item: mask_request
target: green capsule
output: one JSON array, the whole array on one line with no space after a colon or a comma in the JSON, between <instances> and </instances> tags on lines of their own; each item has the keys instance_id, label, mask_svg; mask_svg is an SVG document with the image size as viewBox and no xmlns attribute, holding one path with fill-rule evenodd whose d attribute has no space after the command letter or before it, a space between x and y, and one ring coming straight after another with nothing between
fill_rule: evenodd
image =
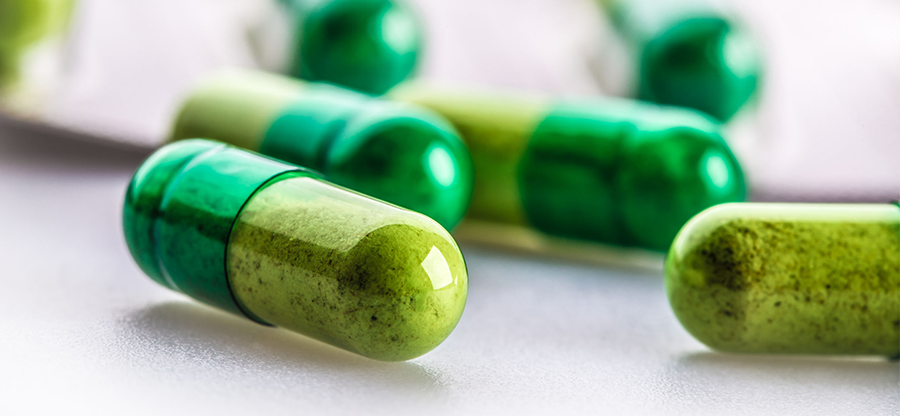
<instances>
[{"instance_id":1,"label":"green capsule","mask_svg":"<svg viewBox=\"0 0 900 416\"><path fill-rule=\"evenodd\" d=\"M20 77L20 69L21 55L19 51L15 50L8 50L0 49L0 93L3 93L7 87L14 84Z\"/></svg>"},{"instance_id":2,"label":"green capsule","mask_svg":"<svg viewBox=\"0 0 900 416\"><path fill-rule=\"evenodd\" d=\"M670 249L666 266L666 285L672 309L684 327L701 342L716 350L743 353L840 354L896 356L900 351L900 208L889 204L797 204L745 203L720 205L704 211L684 226Z\"/></svg>"},{"instance_id":3,"label":"green capsule","mask_svg":"<svg viewBox=\"0 0 900 416\"><path fill-rule=\"evenodd\" d=\"M431 88L421 85L401 86L390 94L395 98L426 106L444 115L455 125L471 151L475 169L475 186L468 218L518 225L528 224L549 235L664 251L684 223L697 213L718 203L743 201L746 189L741 169L714 122L693 111L673 108L662 108L630 101L588 99L551 102L541 98L474 93L452 89Z\"/></svg>"},{"instance_id":4,"label":"green capsule","mask_svg":"<svg viewBox=\"0 0 900 416\"><path fill-rule=\"evenodd\" d=\"M308 80L332 83L370 94L380 95L410 76L415 68L422 45L421 29L417 17L401 1L393 0L282 0L289 8L295 28L294 55L290 70L292 75Z\"/></svg>"},{"instance_id":5,"label":"green capsule","mask_svg":"<svg viewBox=\"0 0 900 416\"><path fill-rule=\"evenodd\" d=\"M464 259L452 237L434 221L422 215L389 205L328 183L312 172L215 142L200 140L187 140L165 146L148 158L135 174L126 195L122 222L128 247L139 266L156 282L206 303L261 323L286 328L369 358L388 361L410 360L435 348L452 332L461 316L467 297L467 273Z\"/></svg>"},{"instance_id":6,"label":"green capsule","mask_svg":"<svg viewBox=\"0 0 900 416\"><path fill-rule=\"evenodd\" d=\"M49 21L48 17L54 3L62 3L54 0L0 0L0 49L4 50L17 49L36 41L46 32Z\"/></svg>"},{"instance_id":7,"label":"green capsule","mask_svg":"<svg viewBox=\"0 0 900 416\"><path fill-rule=\"evenodd\" d=\"M309 84L276 75L251 72L231 72L212 77L191 93L182 106L171 133L171 140L198 138L214 139L322 172L330 181L432 217L448 229L452 229L464 215L470 201L472 185L471 161L468 152L450 124L429 111L408 105L370 98L364 95L324 84Z\"/></svg>"},{"instance_id":8,"label":"green capsule","mask_svg":"<svg viewBox=\"0 0 900 416\"><path fill-rule=\"evenodd\" d=\"M61 31L66 24L73 4L73 0L0 0L0 89L16 82L20 76L22 59L29 47L55 33Z\"/></svg>"},{"instance_id":9,"label":"green capsule","mask_svg":"<svg viewBox=\"0 0 900 416\"><path fill-rule=\"evenodd\" d=\"M606 7L617 30L636 52L639 62L638 98L662 104L688 107L703 111L722 121L726 121L754 96L760 79L761 67L758 49L750 35L713 6L709 0L683 0L673 1L651 0L600 0Z\"/></svg>"}]
</instances>

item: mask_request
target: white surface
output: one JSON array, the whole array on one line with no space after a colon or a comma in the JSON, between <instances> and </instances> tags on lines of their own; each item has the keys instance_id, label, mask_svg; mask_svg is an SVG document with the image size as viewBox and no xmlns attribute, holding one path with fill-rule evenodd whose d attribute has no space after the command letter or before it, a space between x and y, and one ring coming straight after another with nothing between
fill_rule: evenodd
<instances>
[{"instance_id":1,"label":"white surface","mask_svg":"<svg viewBox=\"0 0 900 416\"><path fill-rule=\"evenodd\" d=\"M0 126L0 216L4 221L0 239L3 290L0 299L0 414L168 415L187 414L248 415L384 414L389 415L606 414L739 415L897 415L900 411L900 365L880 359L742 356L713 353L689 337L668 309L660 273L646 274L517 257L464 247L470 273L470 298L458 329L437 350L408 363L377 363L279 329L267 328L204 306L157 286L136 267L125 248L120 225L120 205L128 179L144 156Z\"/></svg>"}]
</instances>

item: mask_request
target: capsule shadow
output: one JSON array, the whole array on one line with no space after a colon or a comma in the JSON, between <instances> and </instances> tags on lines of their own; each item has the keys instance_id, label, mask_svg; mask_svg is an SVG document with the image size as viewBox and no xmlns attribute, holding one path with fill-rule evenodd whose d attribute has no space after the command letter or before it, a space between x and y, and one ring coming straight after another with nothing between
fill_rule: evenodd
<instances>
[{"instance_id":1,"label":"capsule shadow","mask_svg":"<svg viewBox=\"0 0 900 416\"><path fill-rule=\"evenodd\" d=\"M600 354L606 357L628 357L630 352L621 350L621 345L636 345L652 350L664 349L669 338L663 335L672 325L656 316L674 320L666 303L661 272L619 268L567 262L546 258L463 245L470 276L469 296L465 314L457 330L463 339L495 340L491 350L518 349L525 351L551 351L569 354L583 354L586 358Z\"/></svg>"},{"instance_id":2,"label":"capsule shadow","mask_svg":"<svg viewBox=\"0 0 900 416\"><path fill-rule=\"evenodd\" d=\"M683 390L679 394L703 395L703 388L697 389L696 379L705 379L710 388L721 390L723 384L747 383L771 386L784 386L794 384L806 390L818 388L825 389L852 386L855 391L868 391L883 397L893 396L900 398L900 393L896 389L900 379L900 363L890 361L887 357L841 357L821 356L732 354L712 352L701 352L681 356L667 369L665 377L673 388ZM684 383L687 379L694 379L690 384Z\"/></svg>"},{"instance_id":3,"label":"capsule shadow","mask_svg":"<svg viewBox=\"0 0 900 416\"><path fill-rule=\"evenodd\" d=\"M636 276L653 276L657 281L659 272L663 269L664 263L662 254L636 249L623 248L587 242L559 240L564 243L532 243L527 241L516 243L496 243L463 237L462 239L454 232L461 250L466 258L489 257L508 259L592 270L600 270L604 275L609 273L618 274L625 273Z\"/></svg>"},{"instance_id":4,"label":"capsule shadow","mask_svg":"<svg viewBox=\"0 0 900 416\"><path fill-rule=\"evenodd\" d=\"M698 408L705 410L704 414L783 414L896 414L900 398L898 365L880 357L851 358L818 356L729 354L714 352L699 352L672 356L667 363L662 364L647 398L674 413L695 414Z\"/></svg>"},{"instance_id":5,"label":"capsule shadow","mask_svg":"<svg viewBox=\"0 0 900 416\"><path fill-rule=\"evenodd\" d=\"M72 170L77 171L102 172L132 171L151 153L150 147L116 142L110 139L48 126L43 124L19 120L0 113L0 150L7 155L7 159L27 166L58 171Z\"/></svg>"},{"instance_id":6,"label":"capsule shadow","mask_svg":"<svg viewBox=\"0 0 900 416\"><path fill-rule=\"evenodd\" d=\"M335 378L335 383L345 379L364 384L388 385L394 390L421 393L438 393L442 387L440 375L433 370L411 362L390 363L374 361L281 329L262 326L192 302L173 301L151 306L128 315L122 322L120 335L128 339L122 342L131 349L125 355L137 368L146 367L155 370L168 366L179 369L192 368L202 371L249 373L256 373L268 378L278 378L284 386L301 383L303 378L320 380Z\"/></svg>"}]
</instances>

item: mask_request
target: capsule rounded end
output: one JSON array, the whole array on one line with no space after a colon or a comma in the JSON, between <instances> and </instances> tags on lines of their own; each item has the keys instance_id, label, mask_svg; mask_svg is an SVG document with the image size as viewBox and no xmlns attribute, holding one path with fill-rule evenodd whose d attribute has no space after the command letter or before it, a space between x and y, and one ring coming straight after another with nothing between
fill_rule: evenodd
<instances>
[{"instance_id":1,"label":"capsule rounded end","mask_svg":"<svg viewBox=\"0 0 900 416\"><path fill-rule=\"evenodd\" d=\"M161 216L161 206L167 189L184 170L189 163L198 156L212 149L221 147L224 145L204 140L185 140L165 146L154 153L136 171L127 189L123 207L123 229L127 245L133 257L141 268L156 281L165 286L175 289L162 276L154 230L156 222Z\"/></svg>"},{"instance_id":2,"label":"capsule rounded end","mask_svg":"<svg viewBox=\"0 0 900 416\"><path fill-rule=\"evenodd\" d=\"M696 18L683 21L651 40L644 49L641 61L641 75L639 96L644 99L663 104L694 108L706 112L720 121L727 121L755 94L760 77L761 67L757 49L749 35L721 18Z\"/></svg>"},{"instance_id":3,"label":"capsule rounded end","mask_svg":"<svg viewBox=\"0 0 900 416\"><path fill-rule=\"evenodd\" d=\"M667 293L673 312L684 328L699 341L713 349L725 351L744 351L741 329L745 312L744 308L745 284L737 265L747 259L735 260L743 251L741 238L724 226L734 219L737 211L741 210L741 204L722 204L705 210L694 217L679 232L668 253L665 266L665 280Z\"/></svg>"},{"instance_id":4,"label":"capsule rounded end","mask_svg":"<svg viewBox=\"0 0 900 416\"><path fill-rule=\"evenodd\" d=\"M467 298L468 282L464 258L450 235L430 219L418 215L414 218L377 228L360 240L351 251L340 282L349 292L360 294L360 311L350 325L350 332L357 332L348 342L351 349L367 357L383 361L402 361L412 359L431 351L444 341L455 328L463 312Z\"/></svg>"},{"instance_id":5,"label":"capsule rounded end","mask_svg":"<svg viewBox=\"0 0 900 416\"><path fill-rule=\"evenodd\" d=\"M426 111L395 103L373 102L348 122L346 127L333 143L324 163L323 172L330 180L355 190L429 216L448 229L452 229L464 215L470 202L473 184L472 162L467 149L453 128L440 118Z\"/></svg>"},{"instance_id":6,"label":"capsule rounded end","mask_svg":"<svg viewBox=\"0 0 900 416\"><path fill-rule=\"evenodd\" d=\"M626 144L617 181L623 222L635 245L664 252L670 245L678 232L694 215L714 205L732 202L741 202L745 199L747 187L741 165L711 122L705 128L696 112L685 112L674 115L683 119L677 127L665 126L655 126L638 121L639 136Z\"/></svg>"},{"instance_id":7,"label":"capsule rounded end","mask_svg":"<svg viewBox=\"0 0 900 416\"><path fill-rule=\"evenodd\" d=\"M439 345L455 327L464 309L467 292L467 274L463 257L449 233L433 220L423 215L383 203L314 178L301 177L281 180L262 189L245 205L232 230L228 246L228 278L235 297L245 310L274 325L300 333L354 353L382 361L403 361L422 355Z\"/></svg>"},{"instance_id":8,"label":"capsule rounded end","mask_svg":"<svg viewBox=\"0 0 900 416\"><path fill-rule=\"evenodd\" d=\"M302 16L297 19L302 21L297 48L299 61L294 63L293 75L309 80L330 82L379 96L408 77L414 70L422 43L420 26L416 17L409 9L392 0L338 0L325 2L311 11L298 11Z\"/></svg>"}]
</instances>

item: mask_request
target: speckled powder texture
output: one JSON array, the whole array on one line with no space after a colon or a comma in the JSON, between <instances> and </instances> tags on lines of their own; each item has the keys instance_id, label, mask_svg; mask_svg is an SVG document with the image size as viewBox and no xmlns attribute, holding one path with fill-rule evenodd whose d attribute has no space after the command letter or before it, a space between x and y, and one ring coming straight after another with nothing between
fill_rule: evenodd
<instances>
[{"instance_id":1,"label":"speckled powder texture","mask_svg":"<svg viewBox=\"0 0 900 416\"><path fill-rule=\"evenodd\" d=\"M278 182L257 193L240 214L231 235L228 251L228 274L235 296L244 307L266 321L374 359L389 361L407 360L424 354L442 342L455 327L463 311L467 294L467 275L463 258L448 233L427 217L372 200L311 178L293 178Z\"/></svg>"},{"instance_id":2,"label":"speckled powder texture","mask_svg":"<svg viewBox=\"0 0 900 416\"><path fill-rule=\"evenodd\" d=\"M900 224L896 222L794 222L771 220L734 219L719 226L678 261L670 256L667 273L671 305L682 324L698 339L713 348L725 351L826 354L873 354L895 356L900 348Z\"/></svg>"}]
</instances>

